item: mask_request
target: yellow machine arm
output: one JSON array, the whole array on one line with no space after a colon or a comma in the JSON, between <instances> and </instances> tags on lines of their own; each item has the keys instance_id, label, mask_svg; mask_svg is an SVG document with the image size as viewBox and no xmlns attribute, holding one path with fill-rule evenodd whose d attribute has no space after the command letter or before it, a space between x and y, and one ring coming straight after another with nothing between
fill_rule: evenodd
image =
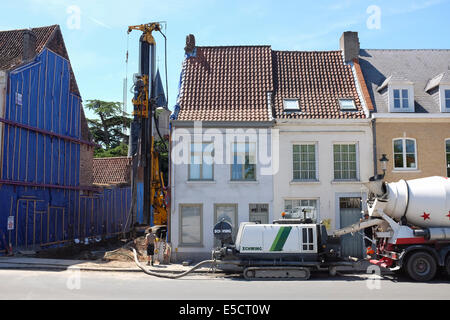
<instances>
[{"instance_id":1,"label":"yellow machine arm","mask_svg":"<svg viewBox=\"0 0 450 320\"><path fill-rule=\"evenodd\" d=\"M152 44L156 44L153 35L152 36L153 31L160 31L161 27L159 23L155 22L151 23L132 26L129 26L128 31L128 33L130 33L134 30L142 31L144 36L144 39L147 43Z\"/></svg>"},{"instance_id":2,"label":"yellow machine arm","mask_svg":"<svg viewBox=\"0 0 450 320\"><path fill-rule=\"evenodd\" d=\"M165 201L166 190L164 185L163 174L160 170L159 163L159 153L155 150L154 145L154 140L152 137L152 180L151 191L153 196L151 198L151 203L153 207L153 223L156 225L167 225L167 207Z\"/></svg>"}]
</instances>

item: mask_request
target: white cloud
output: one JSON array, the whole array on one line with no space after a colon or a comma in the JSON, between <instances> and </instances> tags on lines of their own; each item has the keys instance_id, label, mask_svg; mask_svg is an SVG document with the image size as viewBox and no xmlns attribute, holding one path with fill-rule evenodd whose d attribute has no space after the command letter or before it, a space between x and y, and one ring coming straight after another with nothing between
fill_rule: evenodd
<instances>
[{"instance_id":1,"label":"white cloud","mask_svg":"<svg viewBox=\"0 0 450 320\"><path fill-rule=\"evenodd\" d=\"M108 29L110 29L112 28L108 25L104 23L103 22L96 19L92 17L89 17L89 19L98 25Z\"/></svg>"}]
</instances>

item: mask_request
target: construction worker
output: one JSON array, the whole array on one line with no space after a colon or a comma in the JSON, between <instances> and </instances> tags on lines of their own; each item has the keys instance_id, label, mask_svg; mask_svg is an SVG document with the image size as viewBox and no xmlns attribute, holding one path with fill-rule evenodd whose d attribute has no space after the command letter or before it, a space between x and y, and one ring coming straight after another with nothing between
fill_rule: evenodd
<instances>
[{"instance_id":1,"label":"construction worker","mask_svg":"<svg viewBox=\"0 0 450 320\"><path fill-rule=\"evenodd\" d=\"M153 233L151 228L150 228L146 235L145 244L147 247L147 252L148 260L147 265L152 265L153 267L154 260L153 262L153 257L155 249L156 236Z\"/></svg>"}]
</instances>

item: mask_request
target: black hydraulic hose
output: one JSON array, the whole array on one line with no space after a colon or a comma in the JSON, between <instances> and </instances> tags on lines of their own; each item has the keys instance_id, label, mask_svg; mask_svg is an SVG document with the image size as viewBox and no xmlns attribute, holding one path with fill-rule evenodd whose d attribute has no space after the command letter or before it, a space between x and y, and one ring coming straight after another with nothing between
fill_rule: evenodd
<instances>
[{"instance_id":1,"label":"black hydraulic hose","mask_svg":"<svg viewBox=\"0 0 450 320\"><path fill-rule=\"evenodd\" d=\"M164 38L165 44L165 71L166 89L166 93L167 97L166 102L167 103L166 108L168 108L169 96L168 79L168 69L167 52L167 38L165 34L160 30L158 30ZM167 30L167 23L166 25L166 32Z\"/></svg>"},{"instance_id":2,"label":"black hydraulic hose","mask_svg":"<svg viewBox=\"0 0 450 320\"><path fill-rule=\"evenodd\" d=\"M208 264L215 265L217 261L213 260L205 260L199 263L190 269L180 274L174 275L158 273L159 272L153 272L149 270L148 270L140 264L137 257L137 253L135 249L131 248L133 252L134 256L134 260L137 266L143 271L147 274L153 276L164 278L173 279L177 279L183 277L197 269L203 265Z\"/></svg>"}]
</instances>

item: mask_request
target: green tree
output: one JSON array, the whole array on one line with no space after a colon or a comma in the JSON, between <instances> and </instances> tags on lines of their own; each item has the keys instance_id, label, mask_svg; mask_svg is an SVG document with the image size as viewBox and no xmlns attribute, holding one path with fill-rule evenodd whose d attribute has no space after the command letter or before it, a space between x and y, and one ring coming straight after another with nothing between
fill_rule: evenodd
<instances>
[{"instance_id":1,"label":"green tree","mask_svg":"<svg viewBox=\"0 0 450 320\"><path fill-rule=\"evenodd\" d=\"M169 136L165 136L161 138L163 139L156 138L154 144L155 152L156 150L159 154L159 159L160 169L163 174L164 179L164 183L167 187L168 183L169 159L168 153L169 141Z\"/></svg>"},{"instance_id":2,"label":"green tree","mask_svg":"<svg viewBox=\"0 0 450 320\"><path fill-rule=\"evenodd\" d=\"M123 133L123 127L129 128L131 123L132 119L123 114L121 103L117 102L109 102L98 100L88 100L86 107L97 115L100 119L88 119L88 124L95 143L99 144L101 147L97 148L94 153L95 157L127 156L128 151L128 135Z\"/></svg>"}]
</instances>

